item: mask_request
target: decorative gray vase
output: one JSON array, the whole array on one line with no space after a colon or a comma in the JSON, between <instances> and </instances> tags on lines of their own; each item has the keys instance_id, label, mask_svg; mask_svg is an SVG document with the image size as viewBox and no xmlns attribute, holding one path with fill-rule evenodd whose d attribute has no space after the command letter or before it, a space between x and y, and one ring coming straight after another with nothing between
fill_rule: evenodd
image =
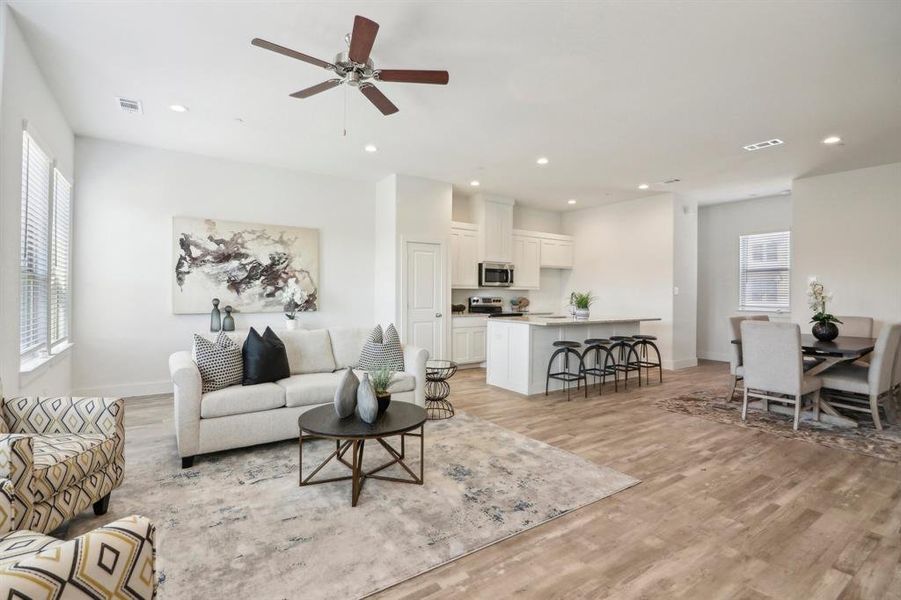
<instances>
[{"instance_id":1,"label":"decorative gray vase","mask_svg":"<svg viewBox=\"0 0 901 600\"><path fill-rule=\"evenodd\" d=\"M342 419L353 415L357 402L357 395L360 382L356 375L353 372L351 368L347 368L340 378L338 386L336 390L334 402L336 413Z\"/></svg>"},{"instance_id":2,"label":"decorative gray vase","mask_svg":"<svg viewBox=\"0 0 901 600\"><path fill-rule=\"evenodd\" d=\"M360 419L366 423L371 424L375 422L378 416L378 410L379 406L375 391L369 379L368 373L364 373L357 389L356 404L356 412Z\"/></svg>"},{"instance_id":3,"label":"decorative gray vase","mask_svg":"<svg viewBox=\"0 0 901 600\"><path fill-rule=\"evenodd\" d=\"M213 298L212 301L213 308L211 312L210 323L210 332L219 332L222 326L221 321L221 313L218 307L220 302L219 298Z\"/></svg>"},{"instance_id":4,"label":"decorative gray vase","mask_svg":"<svg viewBox=\"0 0 901 600\"><path fill-rule=\"evenodd\" d=\"M233 309L230 305L224 307L224 309L226 314L222 322L222 330L227 332L231 331L235 331L235 323L234 318L231 313Z\"/></svg>"}]
</instances>

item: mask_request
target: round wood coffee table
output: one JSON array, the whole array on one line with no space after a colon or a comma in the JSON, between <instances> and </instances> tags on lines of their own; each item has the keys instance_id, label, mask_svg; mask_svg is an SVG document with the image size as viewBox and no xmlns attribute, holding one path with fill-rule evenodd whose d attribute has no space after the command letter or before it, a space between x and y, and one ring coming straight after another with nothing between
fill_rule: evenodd
<instances>
[{"instance_id":1,"label":"round wood coffee table","mask_svg":"<svg viewBox=\"0 0 901 600\"><path fill-rule=\"evenodd\" d=\"M321 406L310 410L299 416L299 485L304 486L348 480L352 481L351 505L356 506L365 480L370 478L401 483L423 484L424 445L424 424L428 416L423 408L407 402L395 402L372 424L366 424L355 415L342 419L338 417L332 404ZM303 476L303 440L311 438L323 438L336 440L336 449L307 476ZM362 469L364 446L366 440L376 440L393 459L368 471ZM415 473L404 461L406 436L419 437L420 443L419 474ZM351 470L352 475L315 480L311 479L334 458ZM410 475L411 480L376 474L395 464L399 465ZM384 439L393 436L400 436L400 447L399 451ZM349 448L352 455L350 463L344 457Z\"/></svg>"}]
</instances>

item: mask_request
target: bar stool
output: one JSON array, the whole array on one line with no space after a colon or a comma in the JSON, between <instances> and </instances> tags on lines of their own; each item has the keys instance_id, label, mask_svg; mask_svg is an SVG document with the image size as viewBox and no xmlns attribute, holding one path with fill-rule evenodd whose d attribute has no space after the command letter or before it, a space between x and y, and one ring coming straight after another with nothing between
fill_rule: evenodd
<instances>
[{"instance_id":1,"label":"bar stool","mask_svg":"<svg viewBox=\"0 0 901 600\"><path fill-rule=\"evenodd\" d=\"M599 391L599 395L602 395L602 387L606 382L606 376L613 375L616 382L617 372L613 367L615 360L610 351L611 340L604 338L590 338L583 341L587 347L582 354L582 359L583 365L591 365L589 354L594 352L594 357L593 366L584 366L583 371L586 375L586 388L587 386L587 376L591 375L600 380L598 385Z\"/></svg>"},{"instance_id":2,"label":"bar stool","mask_svg":"<svg viewBox=\"0 0 901 600\"><path fill-rule=\"evenodd\" d=\"M659 382L662 383L662 368L660 351L655 342L657 340L656 336L641 334L631 336L635 339L633 346L636 350L639 367L645 368L646 376L646 383L649 383L649 373L652 368L657 368L659 372ZM648 353L648 348L653 349L656 354L656 362L650 359ZM639 382L640 380L640 369L639 370Z\"/></svg>"},{"instance_id":3,"label":"bar stool","mask_svg":"<svg viewBox=\"0 0 901 600\"><path fill-rule=\"evenodd\" d=\"M587 378L584 372L584 365L582 361L582 357L577 349L582 345L577 342L562 340L553 342L553 346L557 348L551 356L549 360L546 381L546 395L548 395L550 379L556 379L564 382L564 387L567 393L567 400L570 400L570 382L576 381L578 390L579 383L584 381L586 385L585 392L587 398ZM562 353L564 365L562 371L552 372L554 360ZM571 371L569 362L570 355L573 355L578 362L579 367L577 372Z\"/></svg>"},{"instance_id":4,"label":"bar stool","mask_svg":"<svg viewBox=\"0 0 901 600\"><path fill-rule=\"evenodd\" d=\"M609 339L614 342L610 347L609 351L615 362L612 366L617 373L623 373L624 379L625 390L628 391L628 377L630 372L634 371L638 371L638 383L640 388L641 386L639 358L634 346L635 338L631 336L611 336ZM615 391L618 391L618 378L615 376Z\"/></svg>"}]
</instances>

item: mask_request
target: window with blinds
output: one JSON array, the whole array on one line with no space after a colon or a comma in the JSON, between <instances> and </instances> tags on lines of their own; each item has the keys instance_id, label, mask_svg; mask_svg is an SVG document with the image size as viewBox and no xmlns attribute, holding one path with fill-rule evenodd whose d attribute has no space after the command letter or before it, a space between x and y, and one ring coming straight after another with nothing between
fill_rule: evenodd
<instances>
[{"instance_id":1,"label":"window with blinds","mask_svg":"<svg viewBox=\"0 0 901 600\"><path fill-rule=\"evenodd\" d=\"M739 280L739 308L750 310L786 310L790 308L790 231L760 234L740 235L739 262L740 275Z\"/></svg>"},{"instance_id":2,"label":"window with blinds","mask_svg":"<svg viewBox=\"0 0 901 600\"><path fill-rule=\"evenodd\" d=\"M55 347L69 339L70 271L69 266L71 215L71 185L54 166L53 161L26 130L23 135L20 253L20 361L24 365L38 358L49 356Z\"/></svg>"}]
</instances>

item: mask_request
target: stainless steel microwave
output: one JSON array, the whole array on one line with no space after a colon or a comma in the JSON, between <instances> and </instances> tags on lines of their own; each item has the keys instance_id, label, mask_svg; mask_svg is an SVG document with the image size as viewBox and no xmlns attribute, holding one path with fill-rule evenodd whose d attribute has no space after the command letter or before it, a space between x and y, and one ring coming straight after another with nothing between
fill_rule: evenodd
<instances>
[{"instance_id":1,"label":"stainless steel microwave","mask_svg":"<svg viewBox=\"0 0 901 600\"><path fill-rule=\"evenodd\" d=\"M509 263L485 262L479 264L479 287L511 287L514 283L514 266Z\"/></svg>"}]
</instances>

